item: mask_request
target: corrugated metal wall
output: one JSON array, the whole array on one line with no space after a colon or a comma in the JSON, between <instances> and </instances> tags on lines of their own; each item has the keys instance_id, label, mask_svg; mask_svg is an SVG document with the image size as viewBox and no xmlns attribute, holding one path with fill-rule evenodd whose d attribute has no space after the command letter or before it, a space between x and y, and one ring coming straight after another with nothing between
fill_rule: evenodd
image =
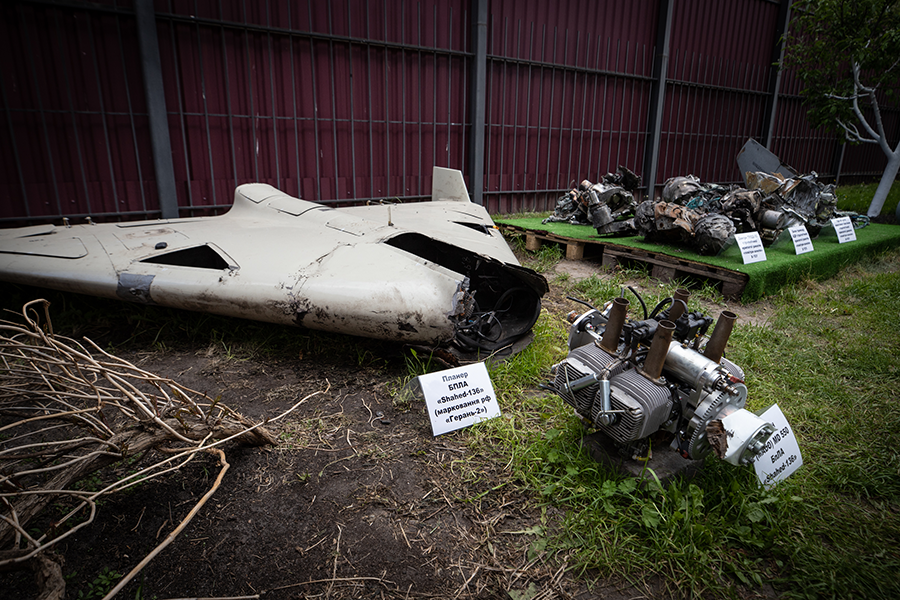
<instances>
[{"instance_id":1,"label":"corrugated metal wall","mask_svg":"<svg viewBox=\"0 0 900 600\"><path fill-rule=\"evenodd\" d=\"M11 225L62 217L154 218L167 210L185 216L220 213L230 205L235 185L258 180L309 200L331 202L428 197L432 164L462 169L470 181L483 173L483 200L494 213L551 208L557 194L584 178L595 180L622 164L647 177L649 155L658 161L654 183L690 172L706 181L737 182L740 176L733 158L749 136L765 143L772 112L772 150L800 171L878 175L885 160L876 146L840 150L833 135L808 128L795 82L787 73L774 96L780 2L772 0L564 0L372 0L298 1L204 0L104 0L100 2L19 0L0 4L0 48L5 66L0 75L0 222ZM145 89L145 72L155 67L138 42L149 30L134 14L142 5L153 11L161 88ZM655 76L661 19L673 2L666 73ZM171 157L170 173L154 163L152 145L160 136L167 140L163 155ZM479 3L487 2L484 47L475 35ZM486 73L483 96L476 95L473 77L482 63ZM650 126L655 98L662 98L660 131ZM898 111L886 113L889 130L900 136ZM175 192L159 201L157 183L159 175ZM155 120L149 99L165 104L164 117ZM474 116L483 105L484 127Z\"/></svg>"},{"instance_id":2,"label":"corrugated metal wall","mask_svg":"<svg viewBox=\"0 0 900 600\"><path fill-rule=\"evenodd\" d=\"M759 0L691 0L675 4L660 155L661 179L691 173L705 181L736 182L742 180L734 158L749 137L765 142L765 105L768 99L767 87L771 64L778 58L772 56L777 33L778 4Z\"/></svg>"},{"instance_id":3,"label":"corrugated metal wall","mask_svg":"<svg viewBox=\"0 0 900 600\"><path fill-rule=\"evenodd\" d=\"M193 210L230 204L234 186L249 181L266 182L293 195L319 201L420 196L430 193L431 164L462 167L465 154L468 16L463 2L318 2L264 3L235 1L188 4L171 2L156 11L167 106L177 109L170 123L177 181L187 184L179 193L179 205Z\"/></svg>"},{"instance_id":4,"label":"corrugated metal wall","mask_svg":"<svg viewBox=\"0 0 900 600\"><path fill-rule=\"evenodd\" d=\"M657 6L657 2L593 2L589 0L554 3L539 1L496 0L491 3L487 54L488 68L485 168L485 193L490 207L502 212L545 208L556 196L586 178L595 181L621 164L641 173L646 135Z\"/></svg>"},{"instance_id":5,"label":"corrugated metal wall","mask_svg":"<svg viewBox=\"0 0 900 600\"><path fill-rule=\"evenodd\" d=\"M148 125L141 84L142 70L138 58L134 18L123 18L113 13L49 7L42 4L3 3L0 7L0 53L3 57L0 85L4 113L0 133L0 218L6 220L27 217L91 215L98 217L120 214L150 215L157 210L149 146Z\"/></svg>"}]
</instances>

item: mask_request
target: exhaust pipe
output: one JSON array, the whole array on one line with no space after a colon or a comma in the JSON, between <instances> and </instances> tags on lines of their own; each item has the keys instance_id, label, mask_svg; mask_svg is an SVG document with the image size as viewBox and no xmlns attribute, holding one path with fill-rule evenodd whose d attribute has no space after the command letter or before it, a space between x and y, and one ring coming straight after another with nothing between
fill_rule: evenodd
<instances>
[{"instance_id":1,"label":"exhaust pipe","mask_svg":"<svg viewBox=\"0 0 900 600\"><path fill-rule=\"evenodd\" d=\"M673 302L669 312L669 320L673 322L678 320L686 310L687 302L690 297L690 291L680 288L675 290L673 297Z\"/></svg>"},{"instance_id":2,"label":"exhaust pipe","mask_svg":"<svg viewBox=\"0 0 900 600\"><path fill-rule=\"evenodd\" d=\"M643 367L642 374L653 381L659 380L669 349L670 344L674 331L675 327L674 323L668 320L662 320L658 324L652 343Z\"/></svg>"},{"instance_id":3,"label":"exhaust pipe","mask_svg":"<svg viewBox=\"0 0 900 600\"><path fill-rule=\"evenodd\" d=\"M609 318L606 325L604 332L598 346L614 355L618 352L619 339L625 321L627 309L629 302L625 297L616 297L613 302Z\"/></svg>"},{"instance_id":4,"label":"exhaust pipe","mask_svg":"<svg viewBox=\"0 0 900 600\"><path fill-rule=\"evenodd\" d=\"M718 365L721 360L726 346L734 325L737 315L730 311L725 310L721 313L704 351L704 356Z\"/></svg>"}]
</instances>

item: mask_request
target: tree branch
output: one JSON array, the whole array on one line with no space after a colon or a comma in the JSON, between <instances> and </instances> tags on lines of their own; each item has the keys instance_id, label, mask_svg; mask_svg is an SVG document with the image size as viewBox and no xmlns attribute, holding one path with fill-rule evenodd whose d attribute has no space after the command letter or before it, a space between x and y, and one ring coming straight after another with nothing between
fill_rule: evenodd
<instances>
[{"instance_id":1,"label":"tree branch","mask_svg":"<svg viewBox=\"0 0 900 600\"><path fill-rule=\"evenodd\" d=\"M889 155L891 151L888 145L881 114L877 99L875 95L876 88L867 87L863 85L860 79L860 67L858 62L854 61L851 64L855 90L860 90L864 92L869 101L874 114L877 131L873 129L864 116L859 106L858 99L858 94L854 94L853 105L853 110L861 124L875 142L879 144L885 154Z\"/></svg>"},{"instance_id":2,"label":"tree branch","mask_svg":"<svg viewBox=\"0 0 900 600\"><path fill-rule=\"evenodd\" d=\"M217 453L222 467L212 487L198 502L181 522L167 537L124 577L119 581L117 585L104 596L103 600L110 600L167 546L178 536L220 486L223 478L230 466L223 451L218 449L206 451Z\"/></svg>"}]
</instances>

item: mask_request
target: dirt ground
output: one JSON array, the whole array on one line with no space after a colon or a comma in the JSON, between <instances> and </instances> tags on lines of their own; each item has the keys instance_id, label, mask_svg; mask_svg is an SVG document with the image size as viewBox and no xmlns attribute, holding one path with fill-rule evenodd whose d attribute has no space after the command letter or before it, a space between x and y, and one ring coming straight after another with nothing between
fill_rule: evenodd
<instances>
[{"instance_id":1,"label":"dirt ground","mask_svg":"<svg viewBox=\"0 0 900 600\"><path fill-rule=\"evenodd\" d=\"M541 520L541 512L510 486L493 489L504 477L505 466L475 457L456 434L434 438L424 408L395 401L394 393L406 370L403 346L347 337L346 352L304 353L288 357L242 351L239 340L195 344L172 333L157 332L156 344L128 342L120 355L133 363L215 397L252 419L273 418L309 394L319 391L286 420L272 426L281 439L278 447L225 447L229 468L221 487L177 539L143 570L118 598L260 597L272 600L294 598L388 598L633 599L654 596L653 586L635 586L594 573L579 579L566 571L565 559L536 551L534 528ZM203 455L179 471L106 500L96 521L58 549L64 557L68 598L89 598L105 569L126 574L176 526L210 488L220 469L216 457ZM0 597L27 599L37 594L29 572L0 573ZM137 326L115 314L104 323L85 323L86 332L95 338L129 339ZM555 285L543 304L561 315L575 307ZM564 261L556 268L577 279L596 271L596 265ZM728 305L742 317L765 323L766 308ZM139 340L151 341L146 322Z\"/></svg>"}]
</instances>

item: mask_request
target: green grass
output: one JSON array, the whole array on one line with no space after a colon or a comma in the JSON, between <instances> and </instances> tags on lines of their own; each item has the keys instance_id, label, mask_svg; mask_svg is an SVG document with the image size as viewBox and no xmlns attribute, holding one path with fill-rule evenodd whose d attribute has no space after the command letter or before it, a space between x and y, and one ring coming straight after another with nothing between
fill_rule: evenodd
<instances>
[{"instance_id":1,"label":"green grass","mask_svg":"<svg viewBox=\"0 0 900 600\"><path fill-rule=\"evenodd\" d=\"M865 215L870 205L878 184L878 182L865 184L849 185L842 185L836 188L837 198L837 206L839 210L852 211ZM895 182L889 194L881 211L881 215L889 217L895 215L897 206L900 201L900 185Z\"/></svg>"},{"instance_id":2,"label":"green grass","mask_svg":"<svg viewBox=\"0 0 900 600\"><path fill-rule=\"evenodd\" d=\"M524 236L507 237L508 244L521 256L525 257L525 265L534 270L540 273L545 273L554 267L564 257L564 251L558 244L542 244L540 248L536 251L526 251L525 246L525 240Z\"/></svg>"},{"instance_id":3,"label":"green grass","mask_svg":"<svg viewBox=\"0 0 900 600\"><path fill-rule=\"evenodd\" d=\"M777 309L768 327L737 324L729 346L729 357L746 370L752 410L777 402L796 429L805 464L796 474L770 491L761 490L752 470L709 460L699 478L662 489L650 479L642 486L593 462L580 448L585 431L571 409L553 396L524 392L549 376L545 368L564 357L560 319L545 312L539 323L535 345L491 373L505 414L463 434L489 463L509 465L507 483L519 486L537 507L556 508L536 528L529 552L568 557L569 568L586 577L619 577L636 582L655 575L666 585L668 594L689 597L731 597L764 592L762 584L770 584L787 598L900 598L900 411L896 410L900 399L900 330L895 320L900 311L900 252L896 251L846 270L827 284L807 282L785 288L774 300ZM598 276L575 285L574 290L597 305L619 293L619 283ZM655 298L645 298L651 309Z\"/></svg>"}]
</instances>

